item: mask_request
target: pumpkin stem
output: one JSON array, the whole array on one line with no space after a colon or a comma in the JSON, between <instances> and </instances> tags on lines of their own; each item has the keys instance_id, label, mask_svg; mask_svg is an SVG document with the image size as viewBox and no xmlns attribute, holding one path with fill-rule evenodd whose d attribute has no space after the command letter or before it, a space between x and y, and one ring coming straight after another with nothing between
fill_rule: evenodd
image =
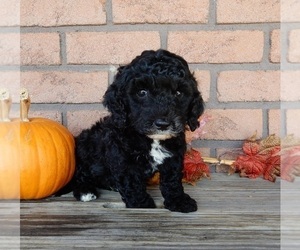
<instances>
[{"instance_id":1,"label":"pumpkin stem","mask_svg":"<svg viewBox=\"0 0 300 250\"><path fill-rule=\"evenodd\" d=\"M0 89L0 121L4 122L8 122L10 121L9 116L9 112L11 107L11 103L12 103L11 97L8 90L6 89Z\"/></svg>"},{"instance_id":2,"label":"pumpkin stem","mask_svg":"<svg viewBox=\"0 0 300 250\"><path fill-rule=\"evenodd\" d=\"M28 115L30 104L30 99L29 94L27 89L23 88L22 88L20 92L20 117L21 121L25 122L29 122Z\"/></svg>"}]
</instances>

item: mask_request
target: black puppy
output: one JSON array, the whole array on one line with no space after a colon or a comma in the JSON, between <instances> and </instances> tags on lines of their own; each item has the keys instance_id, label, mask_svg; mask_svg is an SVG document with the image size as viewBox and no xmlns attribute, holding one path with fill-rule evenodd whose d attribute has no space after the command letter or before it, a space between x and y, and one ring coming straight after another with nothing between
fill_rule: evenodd
<instances>
[{"instance_id":1,"label":"black puppy","mask_svg":"<svg viewBox=\"0 0 300 250\"><path fill-rule=\"evenodd\" d=\"M97 188L107 188L117 190L128 208L155 208L154 202L146 190L147 181L156 171L160 171L160 187L164 202L164 207L172 211L185 212L197 211L197 202L184 192L182 184L183 159L186 149L185 134L186 124L193 132L199 125L197 119L202 113L204 108L202 98L197 88L197 83L189 69L186 61L181 57L164 50L145 51L128 65L120 67L114 81L109 87L104 96L104 104L112 114L104 118L89 129L82 132L76 139L76 157L77 167L73 182L73 192L77 200L88 201L98 198L99 194Z\"/></svg>"}]
</instances>

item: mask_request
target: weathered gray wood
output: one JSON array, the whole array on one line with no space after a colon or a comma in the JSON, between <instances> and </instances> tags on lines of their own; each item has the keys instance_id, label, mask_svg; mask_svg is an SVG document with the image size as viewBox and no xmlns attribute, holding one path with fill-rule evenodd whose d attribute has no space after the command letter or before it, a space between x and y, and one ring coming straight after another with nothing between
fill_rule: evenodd
<instances>
[{"instance_id":1,"label":"weathered gray wood","mask_svg":"<svg viewBox=\"0 0 300 250\"><path fill-rule=\"evenodd\" d=\"M85 203L75 201L71 194L61 197L53 197L38 201L25 201L21 203L21 249L68 249L77 248L82 249L86 248L105 249L191 249L280 249L280 182L271 183L261 179L252 180L238 177L237 175L229 176L214 173L211 180L202 180L195 186L185 185L185 191L197 200L199 208L197 212L185 214L171 212L162 208L162 199L158 187L149 187L149 192L154 198L159 208L155 209L127 209L121 201L118 193L103 190L101 198L95 201Z\"/></svg>"}]
</instances>

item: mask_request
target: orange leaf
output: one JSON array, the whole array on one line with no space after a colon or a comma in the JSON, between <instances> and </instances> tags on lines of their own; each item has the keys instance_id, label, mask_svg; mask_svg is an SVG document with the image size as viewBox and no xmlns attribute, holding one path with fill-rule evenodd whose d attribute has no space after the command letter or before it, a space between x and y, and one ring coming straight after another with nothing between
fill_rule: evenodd
<instances>
[{"instance_id":1,"label":"orange leaf","mask_svg":"<svg viewBox=\"0 0 300 250\"><path fill-rule=\"evenodd\" d=\"M160 181L160 176L159 172L156 172L149 180L148 178L147 184L150 185L158 185Z\"/></svg>"}]
</instances>

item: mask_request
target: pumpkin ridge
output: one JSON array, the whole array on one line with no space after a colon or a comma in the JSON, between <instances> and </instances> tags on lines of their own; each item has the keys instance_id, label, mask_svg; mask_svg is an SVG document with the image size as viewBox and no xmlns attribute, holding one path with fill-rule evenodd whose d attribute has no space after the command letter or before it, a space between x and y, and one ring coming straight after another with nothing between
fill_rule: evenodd
<instances>
[{"instance_id":1,"label":"pumpkin ridge","mask_svg":"<svg viewBox=\"0 0 300 250\"><path fill-rule=\"evenodd\" d=\"M52 149L55 149L54 155L56 156L60 155L62 157L55 157L56 162L52 164L58 167L55 168L55 173L52 173L51 179L56 180L52 184L50 193L52 194L64 186L70 179L73 175L74 171L74 162L69 163L69 160L75 158L72 153L74 151L70 149L69 144L69 140L74 138L71 138L70 133L62 124L54 122L50 120L50 127L46 119L42 119L41 123L48 135L49 140L51 140ZM58 148L64 148L64 154L62 154L60 150L59 152ZM64 172L64 174L60 175L61 172ZM66 175L67 172L67 177Z\"/></svg>"},{"instance_id":2,"label":"pumpkin ridge","mask_svg":"<svg viewBox=\"0 0 300 250\"><path fill-rule=\"evenodd\" d=\"M19 161L20 151L18 147L18 151L12 150L15 144L19 145L20 138L20 134L19 123L13 123L12 126L8 123L4 123L0 122L0 147L4 156L11 155L12 152L13 154L12 160L10 157L1 157L0 162L0 169L2 173L0 176L0 199L18 198L19 200L20 194L20 180Z\"/></svg>"},{"instance_id":3,"label":"pumpkin ridge","mask_svg":"<svg viewBox=\"0 0 300 250\"><path fill-rule=\"evenodd\" d=\"M53 124L49 129L49 125L45 120L44 122L43 119L38 121L40 123L40 127L43 128L43 133L47 133L47 138L48 140L49 150L55 149L54 155L58 155L56 154L58 153L54 137L51 132L56 130L56 128ZM44 190L39 191L45 195L42 196L46 197L52 194L55 190L58 182L58 178L54 178L58 175L57 167L52 167L51 170L52 170L50 174L51 182L51 186L43 184ZM59 162L57 158L50 155L47 150L47 152L46 157L52 161L54 158L53 166L59 166ZM49 176L44 176L48 178L46 183L48 183ZM51 163L50 165L46 167L51 167ZM46 166L41 166L44 167Z\"/></svg>"},{"instance_id":4,"label":"pumpkin ridge","mask_svg":"<svg viewBox=\"0 0 300 250\"><path fill-rule=\"evenodd\" d=\"M68 134L64 132L68 132L69 134L69 131L66 131L62 132L62 130L66 130L66 129L63 125L59 123L60 124L55 124L55 130L59 135L58 139L59 138L63 147L66 151L65 154L67 155L71 155L71 153L69 150L69 144L67 140L66 139L65 135L67 135ZM52 191L54 192L63 187L66 183L66 178L64 174L63 176L65 177L59 179L59 183L58 181L56 181L54 186L55 190ZM68 174L67 178L69 178L69 174L70 170L69 169L70 165L68 161L69 160L65 158L67 157L62 157L62 159L64 162L57 163L57 165L59 164L65 166L63 170L65 171L63 172L68 172ZM57 152L57 148L55 147L56 152ZM60 171L62 170L61 168ZM57 178L56 180L58 180ZM52 138L53 140L53 137Z\"/></svg>"},{"instance_id":5,"label":"pumpkin ridge","mask_svg":"<svg viewBox=\"0 0 300 250\"><path fill-rule=\"evenodd\" d=\"M68 169L68 174L65 179L62 186L63 188L71 179L75 171L74 167L72 168L70 167L73 166L75 166L75 158L74 145L71 149L70 145L69 140L72 140L74 144L74 138L67 128L62 125L61 126L59 132L61 136L64 140L65 147L67 151L67 153L70 157L71 162L66 167L67 171ZM73 171L71 170L73 169ZM62 131L63 130L65 131Z\"/></svg>"},{"instance_id":6,"label":"pumpkin ridge","mask_svg":"<svg viewBox=\"0 0 300 250\"><path fill-rule=\"evenodd\" d=\"M20 122L21 138L20 147L24 146L23 150L21 150L21 161L26 164L27 162L28 154L30 154L30 159L36 159L34 163L29 170L29 174L32 179L32 173L33 174L40 177L40 166L36 166L35 162L40 162L39 156L40 148L35 137L33 130L35 131L35 125L24 122ZM33 178L35 180L33 184L27 185L28 180L26 177L27 174L26 169L22 168L20 170L20 198L28 197L28 199L37 197L39 188L34 188L40 186L40 178ZM25 142L21 139L26 138ZM24 153L27 149L28 152ZM28 142L30 138L30 144ZM25 181L25 185L24 183L23 179ZM30 189L28 192L28 187ZM34 171L32 169L33 167Z\"/></svg>"}]
</instances>

